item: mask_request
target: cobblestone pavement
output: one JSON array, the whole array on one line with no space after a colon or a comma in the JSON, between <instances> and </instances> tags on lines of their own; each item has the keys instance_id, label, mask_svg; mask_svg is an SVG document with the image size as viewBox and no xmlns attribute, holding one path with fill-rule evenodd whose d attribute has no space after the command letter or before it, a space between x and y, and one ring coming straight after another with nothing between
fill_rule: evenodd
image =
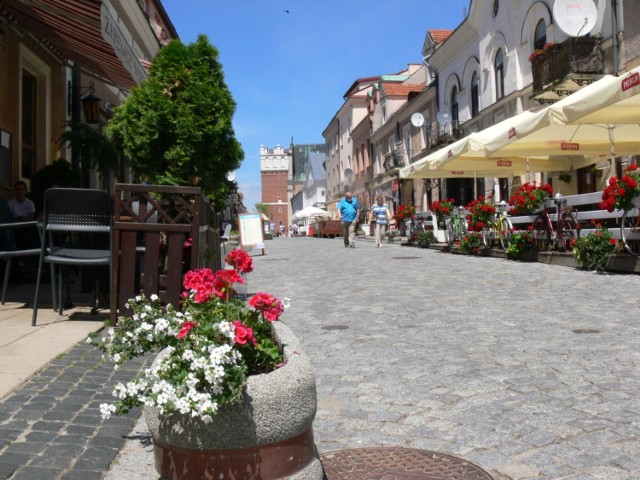
<instances>
[{"instance_id":1,"label":"cobblestone pavement","mask_svg":"<svg viewBox=\"0 0 640 480\"><path fill-rule=\"evenodd\" d=\"M293 238L267 242L267 255L254 257L255 269L249 276L249 291L263 290L292 300L284 318L300 339L317 375L318 413L313 427L319 452L355 447L398 446L428 449L454 454L483 466L499 479L640 479L640 354L638 302L640 276L589 273L566 267L464 256L389 244L378 250L372 242L359 241L355 249L345 249L339 239Z\"/></svg>"},{"instance_id":2,"label":"cobblestone pavement","mask_svg":"<svg viewBox=\"0 0 640 480\"><path fill-rule=\"evenodd\" d=\"M317 375L318 411L313 430L321 453L343 448L398 446L435 450L456 455L481 465L499 479L625 480L640 479L640 356L637 306L640 276L595 274L564 267L457 255L387 244L380 250L370 241L357 241L356 249L345 249L339 239L285 238L267 242L267 256L254 256L255 270L249 277L249 292L266 291L292 300L283 319L299 337ZM114 373L95 348L80 343L0 403L0 479L154 479L153 457L142 421L131 431L138 414L101 421L97 405L109 399L114 383L128 379L141 365L130 365Z\"/></svg>"},{"instance_id":3,"label":"cobblestone pavement","mask_svg":"<svg viewBox=\"0 0 640 480\"><path fill-rule=\"evenodd\" d=\"M137 360L115 372L111 364L102 360L99 350L83 342L60 356L0 403L0 478L15 480L87 480L100 479L117 457L140 411L131 412L129 416L113 418L107 421L102 421L99 410L100 403L111 400L113 387L118 381L128 380L143 364L143 360Z\"/></svg>"}]
</instances>

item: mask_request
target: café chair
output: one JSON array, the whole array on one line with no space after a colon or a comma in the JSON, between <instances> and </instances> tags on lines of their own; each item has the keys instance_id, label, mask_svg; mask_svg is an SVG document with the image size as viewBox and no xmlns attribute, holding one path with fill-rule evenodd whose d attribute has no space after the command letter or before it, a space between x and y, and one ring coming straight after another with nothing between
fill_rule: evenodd
<instances>
[{"instance_id":1,"label":"caf\u00e9 chair","mask_svg":"<svg viewBox=\"0 0 640 480\"><path fill-rule=\"evenodd\" d=\"M8 286L13 259L30 256L36 256L40 254L40 248L21 248L15 241L15 232L24 229L37 228L37 222L33 221L25 222L16 222L14 221L6 201L0 199L0 261L4 261L5 265L3 284L1 293L0 304L4 305L6 300L6 293Z\"/></svg>"},{"instance_id":2,"label":"caf\u00e9 chair","mask_svg":"<svg viewBox=\"0 0 640 480\"><path fill-rule=\"evenodd\" d=\"M58 305L59 313L62 314L63 304L62 298L63 282L63 272L67 267L102 266L109 267L109 280L111 271L111 248L113 224L112 201L108 193L102 190L67 188L50 188L44 194L44 218L42 226L42 240L33 307L32 326L36 325L41 278L44 265L50 264L52 289L55 297L56 285L55 275L57 266L58 279L57 284L57 299L53 303ZM97 306L98 288L96 275L96 284L94 288L93 307Z\"/></svg>"}]
</instances>

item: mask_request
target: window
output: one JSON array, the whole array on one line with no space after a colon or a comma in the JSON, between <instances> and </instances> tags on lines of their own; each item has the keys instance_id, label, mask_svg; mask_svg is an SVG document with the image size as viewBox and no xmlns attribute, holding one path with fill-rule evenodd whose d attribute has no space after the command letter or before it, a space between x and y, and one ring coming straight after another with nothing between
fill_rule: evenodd
<instances>
[{"instance_id":1,"label":"window","mask_svg":"<svg viewBox=\"0 0 640 480\"><path fill-rule=\"evenodd\" d=\"M471 79L471 111L472 117L476 117L479 113L479 80L477 72L474 72Z\"/></svg>"},{"instance_id":2,"label":"window","mask_svg":"<svg viewBox=\"0 0 640 480\"><path fill-rule=\"evenodd\" d=\"M497 53L496 53L494 66L495 70L496 94L496 99L500 99L503 98L505 93L504 88L504 57L503 50L499 49Z\"/></svg>"},{"instance_id":3,"label":"window","mask_svg":"<svg viewBox=\"0 0 640 480\"><path fill-rule=\"evenodd\" d=\"M21 176L30 179L36 165L37 139L37 79L27 71L23 69L22 78L22 102L21 106L22 110L22 167Z\"/></svg>"},{"instance_id":4,"label":"window","mask_svg":"<svg viewBox=\"0 0 640 480\"><path fill-rule=\"evenodd\" d=\"M543 49L546 42L546 31L547 29L545 19L541 19L538 23L535 29L534 38L534 50Z\"/></svg>"},{"instance_id":5,"label":"window","mask_svg":"<svg viewBox=\"0 0 640 480\"><path fill-rule=\"evenodd\" d=\"M499 0L494 0L493 5L493 13L494 17L497 16L499 9Z\"/></svg>"},{"instance_id":6,"label":"window","mask_svg":"<svg viewBox=\"0 0 640 480\"><path fill-rule=\"evenodd\" d=\"M454 86L451 92L450 102L451 108L451 121L452 127L457 126L459 118L458 104L457 93L458 95L458 90L456 86Z\"/></svg>"}]
</instances>

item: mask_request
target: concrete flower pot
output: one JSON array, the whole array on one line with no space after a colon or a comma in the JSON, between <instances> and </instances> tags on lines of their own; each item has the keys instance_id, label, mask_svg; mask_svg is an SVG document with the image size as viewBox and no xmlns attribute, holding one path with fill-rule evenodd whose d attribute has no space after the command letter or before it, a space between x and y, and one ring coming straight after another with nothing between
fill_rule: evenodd
<instances>
[{"instance_id":1,"label":"concrete flower pot","mask_svg":"<svg viewBox=\"0 0 640 480\"><path fill-rule=\"evenodd\" d=\"M227 480L252 479L268 480L286 478L294 480L322 480L323 471L314 442L312 424L316 411L316 395L315 378L308 361L301 353L298 340L287 326L275 321L273 327L277 341L283 348L286 365L273 372L248 377L243 397L236 403L223 406L208 424L182 414L160 415L152 408L144 408L145 418L154 441L155 467L163 479L178 480L223 479Z\"/></svg>"}]
</instances>

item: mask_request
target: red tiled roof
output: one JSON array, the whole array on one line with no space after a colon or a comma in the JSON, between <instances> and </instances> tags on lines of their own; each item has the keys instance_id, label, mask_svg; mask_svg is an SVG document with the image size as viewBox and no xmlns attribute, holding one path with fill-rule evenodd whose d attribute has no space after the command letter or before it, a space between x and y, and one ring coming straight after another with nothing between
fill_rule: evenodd
<instances>
[{"instance_id":1,"label":"red tiled roof","mask_svg":"<svg viewBox=\"0 0 640 480\"><path fill-rule=\"evenodd\" d=\"M386 96L396 96L407 97L412 92L418 93L423 91L426 85L425 83L417 84L407 84L389 83L385 82L382 86Z\"/></svg>"},{"instance_id":2,"label":"red tiled roof","mask_svg":"<svg viewBox=\"0 0 640 480\"><path fill-rule=\"evenodd\" d=\"M453 30L439 29L429 29L428 32L429 34L433 39L435 43L440 43L448 38L453 32Z\"/></svg>"}]
</instances>

